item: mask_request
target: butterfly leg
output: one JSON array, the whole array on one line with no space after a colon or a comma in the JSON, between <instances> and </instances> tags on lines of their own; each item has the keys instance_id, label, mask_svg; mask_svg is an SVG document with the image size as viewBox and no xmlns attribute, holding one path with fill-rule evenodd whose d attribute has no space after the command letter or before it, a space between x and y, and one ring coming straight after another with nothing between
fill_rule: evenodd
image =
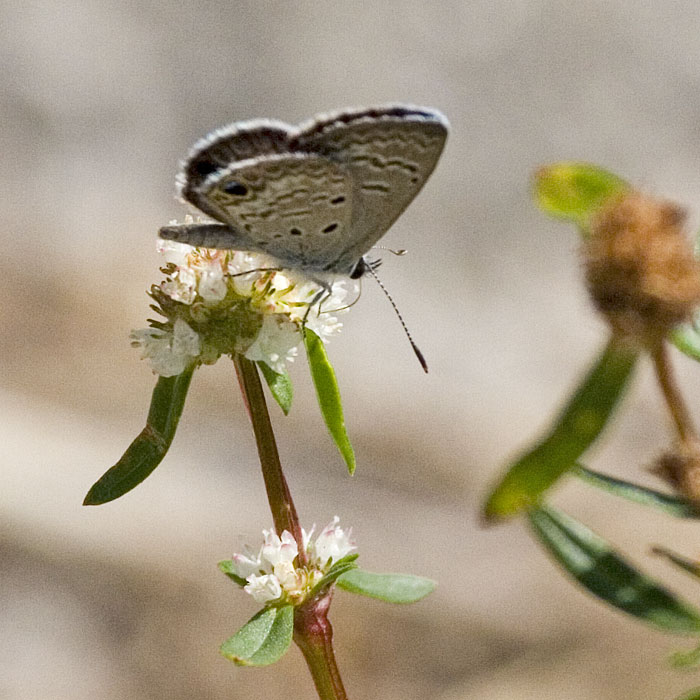
<instances>
[{"instance_id":1,"label":"butterfly leg","mask_svg":"<svg viewBox=\"0 0 700 700\"><path fill-rule=\"evenodd\" d=\"M306 311L302 320L302 328L305 329L306 323L312 308L318 304L318 313L321 314L321 306L323 302L326 299L331 296L332 290L331 285L322 280L314 279L313 281L319 284L321 287L309 303Z\"/></svg>"}]
</instances>

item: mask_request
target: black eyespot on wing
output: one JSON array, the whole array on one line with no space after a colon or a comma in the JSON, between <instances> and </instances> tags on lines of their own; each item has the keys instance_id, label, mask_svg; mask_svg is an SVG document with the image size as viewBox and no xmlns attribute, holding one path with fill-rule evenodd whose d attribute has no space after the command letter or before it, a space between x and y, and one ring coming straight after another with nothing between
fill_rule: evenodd
<instances>
[{"instance_id":1,"label":"black eyespot on wing","mask_svg":"<svg viewBox=\"0 0 700 700\"><path fill-rule=\"evenodd\" d=\"M248 188L243 184L236 181L232 180L223 184L221 189L226 193L231 195L240 196L245 196L248 192Z\"/></svg>"},{"instance_id":2,"label":"black eyespot on wing","mask_svg":"<svg viewBox=\"0 0 700 700\"><path fill-rule=\"evenodd\" d=\"M302 231L300 229L296 228L291 228L289 232L292 235L298 236L302 235Z\"/></svg>"},{"instance_id":3,"label":"black eyespot on wing","mask_svg":"<svg viewBox=\"0 0 700 700\"><path fill-rule=\"evenodd\" d=\"M337 222L330 224L322 229L322 233L329 233L333 231L338 228L338 223Z\"/></svg>"},{"instance_id":4,"label":"black eyespot on wing","mask_svg":"<svg viewBox=\"0 0 700 700\"><path fill-rule=\"evenodd\" d=\"M346 197L341 195L336 197L331 200L330 201L331 204L336 205L340 204L344 202L346 198L344 198Z\"/></svg>"}]
</instances>

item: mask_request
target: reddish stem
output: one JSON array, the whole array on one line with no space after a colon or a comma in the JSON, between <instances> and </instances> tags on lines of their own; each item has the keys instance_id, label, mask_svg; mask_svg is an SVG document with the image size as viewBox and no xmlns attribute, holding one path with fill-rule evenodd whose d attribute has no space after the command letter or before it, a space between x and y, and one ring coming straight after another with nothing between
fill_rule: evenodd
<instances>
[{"instance_id":1,"label":"reddish stem","mask_svg":"<svg viewBox=\"0 0 700 700\"><path fill-rule=\"evenodd\" d=\"M292 533L298 545L298 565L304 568L308 563L307 554L303 547L302 533L295 507L282 468L259 374L254 363L239 355L234 355L234 362L247 410L253 426L268 499L277 533L287 530ZM327 593L310 600L295 609L294 624L294 640L304 656L313 679L320 700L348 700L338 669L332 644L332 628L327 616L332 594Z\"/></svg>"},{"instance_id":2,"label":"reddish stem","mask_svg":"<svg viewBox=\"0 0 700 700\"><path fill-rule=\"evenodd\" d=\"M260 378L255 363L238 354L233 359L246 406L254 431L266 490L275 528L279 536L285 529L294 536L298 546L298 564L303 567L307 564L307 556L304 550L301 528L292 497L283 472Z\"/></svg>"},{"instance_id":3,"label":"reddish stem","mask_svg":"<svg viewBox=\"0 0 700 700\"><path fill-rule=\"evenodd\" d=\"M294 635L294 641L303 653L314 682L320 700L348 700L337 665L332 644L332 626L327 617L332 595L329 593L321 597L309 601L295 610Z\"/></svg>"}]
</instances>

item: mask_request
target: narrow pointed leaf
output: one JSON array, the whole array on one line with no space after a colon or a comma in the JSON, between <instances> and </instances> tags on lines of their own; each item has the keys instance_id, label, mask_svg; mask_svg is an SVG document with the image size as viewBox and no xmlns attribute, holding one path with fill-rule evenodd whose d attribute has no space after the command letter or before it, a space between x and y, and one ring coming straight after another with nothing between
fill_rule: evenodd
<instances>
[{"instance_id":1,"label":"narrow pointed leaf","mask_svg":"<svg viewBox=\"0 0 700 700\"><path fill-rule=\"evenodd\" d=\"M541 209L548 214L577 224L585 231L590 218L608 199L629 189L629 185L616 175L594 165L585 163L569 162L561 162L540 168L534 175L534 194L536 202Z\"/></svg>"},{"instance_id":2,"label":"narrow pointed leaf","mask_svg":"<svg viewBox=\"0 0 700 700\"><path fill-rule=\"evenodd\" d=\"M345 557L334 564L331 568L317 583L312 590L310 596L315 595L332 584L342 575L349 571L357 568L355 561L359 556L358 552Z\"/></svg>"},{"instance_id":3,"label":"narrow pointed leaf","mask_svg":"<svg viewBox=\"0 0 700 700\"><path fill-rule=\"evenodd\" d=\"M572 517L548 507L540 507L529 512L530 522L536 535L557 561L585 588L596 597L626 613L667 632L684 635L700 635L700 612L630 565L609 543Z\"/></svg>"},{"instance_id":4,"label":"narrow pointed leaf","mask_svg":"<svg viewBox=\"0 0 700 700\"><path fill-rule=\"evenodd\" d=\"M278 608L267 608L260 611L243 626L236 634L221 645L220 651L224 656L238 665L249 666L266 666L278 661L288 649L292 641L294 608L288 605Z\"/></svg>"},{"instance_id":5,"label":"narrow pointed leaf","mask_svg":"<svg viewBox=\"0 0 700 700\"><path fill-rule=\"evenodd\" d=\"M671 334L670 339L679 350L696 361L700 361L700 333L696 328L693 322L683 324L675 328Z\"/></svg>"},{"instance_id":6,"label":"narrow pointed leaf","mask_svg":"<svg viewBox=\"0 0 700 700\"><path fill-rule=\"evenodd\" d=\"M232 560L225 560L218 562L218 568L228 577L241 587L247 585L247 580L239 576L235 573L235 569Z\"/></svg>"},{"instance_id":7,"label":"narrow pointed leaf","mask_svg":"<svg viewBox=\"0 0 700 700\"><path fill-rule=\"evenodd\" d=\"M677 554L675 552L663 547L657 546L652 548L652 553L665 557L676 566L688 573L696 578L700 578L700 563Z\"/></svg>"},{"instance_id":8,"label":"narrow pointed leaf","mask_svg":"<svg viewBox=\"0 0 700 700\"><path fill-rule=\"evenodd\" d=\"M688 500L683 498L638 485L591 470L579 464L573 472L578 478L587 483L615 495L639 504L656 508L678 518L700 518L700 509Z\"/></svg>"},{"instance_id":9,"label":"narrow pointed leaf","mask_svg":"<svg viewBox=\"0 0 700 700\"><path fill-rule=\"evenodd\" d=\"M261 361L257 363L270 390L271 394L282 410L287 416L291 408L293 396L293 388L291 380L287 372L278 373L273 370L264 362Z\"/></svg>"},{"instance_id":10,"label":"narrow pointed leaf","mask_svg":"<svg viewBox=\"0 0 700 700\"><path fill-rule=\"evenodd\" d=\"M337 581L337 586L349 592L382 600L386 602L401 604L413 603L423 598L433 591L437 585L435 581L426 578L405 574L382 574L369 572L356 568L342 575Z\"/></svg>"},{"instance_id":11,"label":"narrow pointed leaf","mask_svg":"<svg viewBox=\"0 0 700 700\"><path fill-rule=\"evenodd\" d=\"M144 480L160 463L169 449L182 413L194 368L190 368L179 375L172 377L159 377L152 394L151 404L145 428L131 444L118 462L106 472L91 488L85 498L83 505L99 505L113 500L125 494Z\"/></svg>"},{"instance_id":12,"label":"narrow pointed leaf","mask_svg":"<svg viewBox=\"0 0 700 700\"><path fill-rule=\"evenodd\" d=\"M700 700L700 687L694 689L689 691L683 695L677 698L676 700Z\"/></svg>"},{"instance_id":13,"label":"narrow pointed leaf","mask_svg":"<svg viewBox=\"0 0 700 700\"><path fill-rule=\"evenodd\" d=\"M328 359L323 342L312 330L304 329L304 340L310 369L317 395L318 402L326 425L351 474L355 471L356 464L354 452L346 431L340 394L336 379L335 373Z\"/></svg>"},{"instance_id":14,"label":"narrow pointed leaf","mask_svg":"<svg viewBox=\"0 0 700 700\"><path fill-rule=\"evenodd\" d=\"M611 416L626 387L637 357L633 351L621 347L612 340L571 398L545 438L510 466L505 475L489 496L483 514L488 521L511 516L536 505L545 493L561 476L574 467L578 459L600 434Z\"/></svg>"},{"instance_id":15,"label":"narrow pointed leaf","mask_svg":"<svg viewBox=\"0 0 700 700\"><path fill-rule=\"evenodd\" d=\"M674 668L685 670L688 670L696 668L700 665L700 647L695 648L687 651L677 651L670 655L669 661Z\"/></svg>"}]
</instances>

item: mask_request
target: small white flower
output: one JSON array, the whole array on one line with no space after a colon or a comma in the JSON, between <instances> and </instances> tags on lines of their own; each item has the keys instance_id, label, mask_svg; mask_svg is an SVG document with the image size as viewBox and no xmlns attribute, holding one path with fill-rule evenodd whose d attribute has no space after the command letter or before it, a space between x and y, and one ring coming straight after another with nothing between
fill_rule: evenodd
<instances>
[{"instance_id":1,"label":"small white flower","mask_svg":"<svg viewBox=\"0 0 700 700\"><path fill-rule=\"evenodd\" d=\"M200 341L199 336L183 319L176 319L172 332L151 328L131 332L132 345L142 348L142 357L149 359L155 372L164 377L175 376L183 372L200 352Z\"/></svg>"},{"instance_id":2,"label":"small white flower","mask_svg":"<svg viewBox=\"0 0 700 700\"><path fill-rule=\"evenodd\" d=\"M149 359L155 372L163 376L174 376L191 364L212 364L223 354L243 353L251 361L263 362L280 374L297 355L302 339L301 328L304 323L325 342L343 327L336 316L346 310L348 298L359 290L357 281L331 278L311 281L298 270L279 270L279 261L263 254L193 247L183 243L159 240L158 249L167 263L165 279L153 295L162 314L175 326L179 321L197 328L199 351L193 352L194 336L186 353L176 330L169 338L167 332L151 329L133 332L134 344L143 348L143 356ZM195 220L188 215L184 223L191 223ZM318 304L309 310L311 302Z\"/></svg>"},{"instance_id":3,"label":"small white flower","mask_svg":"<svg viewBox=\"0 0 700 700\"><path fill-rule=\"evenodd\" d=\"M332 564L341 559L357 548L351 537L352 533L352 529L345 531L337 525L339 521L339 517L335 516L331 522L325 527L316 540L313 545L313 552L318 565L323 568L332 566Z\"/></svg>"},{"instance_id":4,"label":"small white flower","mask_svg":"<svg viewBox=\"0 0 700 700\"><path fill-rule=\"evenodd\" d=\"M313 542L314 526L308 533L302 529L303 546L308 558L308 565L300 568L298 560L298 545L291 533L285 530L280 537L273 530L263 530L264 542L257 555L247 546L245 554L234 554L232 560L234 572L248 582L243 588L258 602L264 604L277 601L298 605L305 599L334 563L357 548L351 538L351 530L345 531L337 525L339 521L337 515Z\"/></svg>"},{"instance_id":5,"label":"small white flower","mask_svg":"<svg viewBox=\"0 0 700 700\"><path fill-rule=\"evenodd\" d=\"M250 575L260 571L261 569L261 552L256 555L251 551L249 550L244 554L238 553L233 555L232 559L233 565L236 575L246 580Z\"/></svg>"},{"instance_id":6,"label":"small white flower","mask_svg":"<svg viewBox=\"0 0 700 700\"><path fill-rule=\"evenodd\" d=\"M298 597L302 595L304 585L306 578L301 571L295 568L294 564L290 561L282 561L274 566L274 574L277 578L284 592L290 596L294 597Z\"/></svg>"},{"instance_id":7,"label":"small white flower","mask_svg":"<svg viewBox=\"0 0 700 700\"><path fill-rule=\"evenodd\" d=\"M291 562L298 556L298 549L297 544L293 536L287 530L283 531L281 538L273 531L264 530L263 533L265 538L261 553L261 558L274 568L279 562Z\"/></svg>"},{"instance_id":8,"label":"small white flower","mask_svg":"<svg viewBox=\"0 0 700 700\"><path fill-rule=\"evenodd\" d=\"M262 576L250 575L247 579L247 584L243 589L252 596L257 603L264 604L276 600L282 595L282 589L276 575L260 575Z\"/></svg>"},{"instance_id":9,"label":"small white flower","mask_svg":"<svg viewBox=\"0 0 700 700\"><path fill-rule=\"evenodd\" d=\"M298 353L298 346L301 339L298 326L281 314L274 314L265 316L261 327L255 340L248 348L244 354L246 358L252 361L263 361L276 372L281 373L285 370L286 363L294 360Z\"/></svg>"}]
</instances>

